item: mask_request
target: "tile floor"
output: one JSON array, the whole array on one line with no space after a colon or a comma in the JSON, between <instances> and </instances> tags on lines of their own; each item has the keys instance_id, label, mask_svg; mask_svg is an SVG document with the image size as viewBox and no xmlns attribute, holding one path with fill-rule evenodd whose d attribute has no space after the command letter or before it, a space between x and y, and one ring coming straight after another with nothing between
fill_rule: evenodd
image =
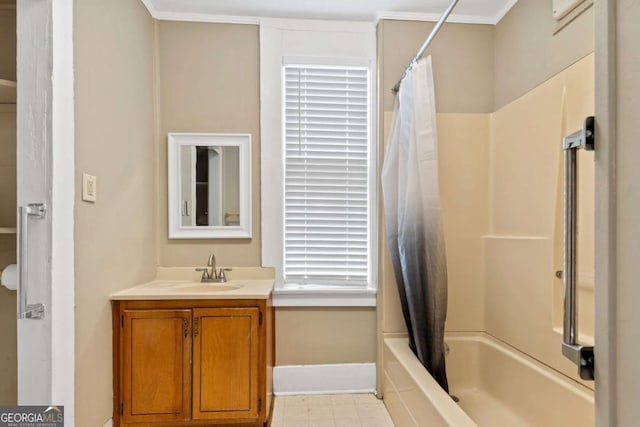
<instances>
[{"instance_id":1,"label":"tile floor","mask_svg":"<svg viewBox=\"0 0 640 427\"><path fill-rule=\"evenodd\" d=\"M320 395L286 396L275 397L272 427L393 427L394 425L382 401L378 399L372 394L344 394L340 395Z\"/></svg>"}]
</instances>

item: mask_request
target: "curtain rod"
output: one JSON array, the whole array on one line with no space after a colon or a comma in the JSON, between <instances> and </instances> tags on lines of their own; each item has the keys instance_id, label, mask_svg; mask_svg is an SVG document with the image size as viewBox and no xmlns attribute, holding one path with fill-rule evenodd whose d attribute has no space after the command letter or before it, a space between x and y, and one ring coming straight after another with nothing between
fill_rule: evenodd
<instances>
[{"instance_id":1,"label":"curtain rod","mask_svg":"<svg viewBox=\"0 0 640 427\"><path fill-rule=\"evenodd\" d=\"M451 13L455 7L459 0L452 0L443 14L437 22L435 26L430 33L427 38L409 64L405 69L400 79L396 85L391 89L394 94L398 92L401 84L403 80L406 76L408 72L417 62L421 57L424 52L433 40L448 17Z\"/></svg>"}]
</instances>

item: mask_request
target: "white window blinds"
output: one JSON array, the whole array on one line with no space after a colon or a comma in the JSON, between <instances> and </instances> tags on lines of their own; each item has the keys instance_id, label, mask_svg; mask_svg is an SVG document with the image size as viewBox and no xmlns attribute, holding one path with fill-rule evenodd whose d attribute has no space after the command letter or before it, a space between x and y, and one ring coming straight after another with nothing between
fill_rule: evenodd
<instances>
[{"instance_id":1,"label":"white window blinds","mask_svg":"<svg viewBox=\"0 0 640 427\"><path fill-rule=\"evenodd\" d=\"M285 109L285 168L284 275L285 283L305 284L368 285L370 252L369 247L369 146L369 71L365 68L329 67L289 65L284 67Z\"/></svg>"}]
</instances>

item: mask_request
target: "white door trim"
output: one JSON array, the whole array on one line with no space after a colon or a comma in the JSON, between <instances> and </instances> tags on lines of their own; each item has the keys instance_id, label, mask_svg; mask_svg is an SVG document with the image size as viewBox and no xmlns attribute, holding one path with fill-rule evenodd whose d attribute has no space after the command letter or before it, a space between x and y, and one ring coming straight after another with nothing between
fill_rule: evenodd
<instances>
[{"instance_id":1,"label":"white door trim","mask_svg":"<svg viewBox=\"0 0 640 427\"><path fill-rule=\"evenodd\" d=\"M640 245L637 220L640 216L640 170L637 166L640 150L638 139L640 127L637 117L640 100L637 95L640 88L637 77L640 72L640 29L637 24L640 19L640 3L632 1L601 0L595 2L596 114L596 197L595 216L596 278L595 297L595 371L596 427L635 425L640 417L640 406L635 403L640 389L640 366L637 362L637 354L640 347L638 336L640 290L638 286Z\"/></svg>"},{"instance_id":2,"label":"white door trim","mask_svg":"<svg viewBox=\"0 0 640 427\"><path fill-rule=\"evenodd\" d=\"M75 340L74 249L74 230L75 167L74 147L75 143L74 102L73 33L73 0L52 0L53 24L53 57L52 142L52 201L51 205L52 221L52 256L51 269L52 297L51 305L52 325L52 403L59 403L65 405L65 426L74 426Z\"/></svg>"},{"instance_id":3,"label":"white door trim","mask_svg":"<svg viewBox=\"0 0 640 427\"><path fill-rule=\"evenodd\" d=\"M595 396L595 411L596 427L616 426L616 382L615 361L616 357L615 310L616 294L615 290L616 276L615 260L616 255L615 146L613 142L615 138L615 52L613 32L615 28L615 1L607 0L595 3L595 83L596 142L595 155L595 282L595 375L596 379Z\"/></svg>"},{"instance_id":4,"label":"white door trim","mask_svg":"<svg viewBox=\"0 0 640 427\"><path fill-rule=\"evenodd\" d=\"M65 405L65 425L74 426L74 240L73 236L74 168L73 31L73 0L18 0L16 5L17 25L17 78L18 82L17 109L17 165L18 205L45 202L48 207L46 219L30 222L29 255L29 303L40 302L46 304L45 318L41 320L24 319L18 321L18 404Z\"/></svg>"}]
</instances>

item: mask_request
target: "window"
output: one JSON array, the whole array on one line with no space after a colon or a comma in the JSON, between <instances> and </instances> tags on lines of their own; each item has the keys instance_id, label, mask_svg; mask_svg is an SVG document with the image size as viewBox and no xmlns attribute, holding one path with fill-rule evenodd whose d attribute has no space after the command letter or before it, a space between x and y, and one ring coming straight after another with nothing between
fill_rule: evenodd
<instances>
[{"instance_id":1,"label":"window","mask_svg":"<svg viewBox=\"0 0 640 427\"><path fill-rule=\"evenodd\" d=\"M261 233L262 266L274 267L275 281L273 304L279 307L321 306L326 307L376 306L377 281L377 203L376 198L377 132L375 108L376 54L376 28L371 23L331 21L301 21L264 18L260 26L260 81Z\"/></svg>"},{"instance_id":2,"label":"window","mask_svg":"<svg viewBox=\"0 0 640 427\"><path fill-rule=\"evenodd\" d=\"M284 132L284 206L283 275L285 285L318 285L368 287L371 283L371 201L370 166L371 148L370 115L370 79L368 67L356 67L306 65L285 65L283 70L284 96L283 110Z\"/></svg>"}]
</instances>

